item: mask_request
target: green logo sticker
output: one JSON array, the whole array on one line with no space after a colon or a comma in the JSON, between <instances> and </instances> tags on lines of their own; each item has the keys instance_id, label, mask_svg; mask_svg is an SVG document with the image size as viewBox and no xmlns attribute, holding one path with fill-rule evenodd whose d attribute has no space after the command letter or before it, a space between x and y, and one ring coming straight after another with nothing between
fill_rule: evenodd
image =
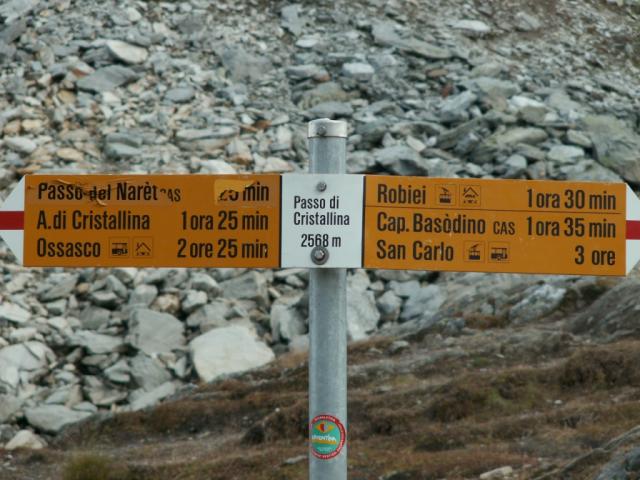
<instances>
[{"instance_id":1,"label":"green logo sticker","mask_svg":"<svg viewBox=\"0 0 640 480\"><path fill-rule=\"evenodd\" d=\"M310 422L310 440L311 452L315 457L326 460L336 457L343 449L346 439L346 430L340 421L335 417L328 415L318 415Z\"/></svg>"}]
</instances>

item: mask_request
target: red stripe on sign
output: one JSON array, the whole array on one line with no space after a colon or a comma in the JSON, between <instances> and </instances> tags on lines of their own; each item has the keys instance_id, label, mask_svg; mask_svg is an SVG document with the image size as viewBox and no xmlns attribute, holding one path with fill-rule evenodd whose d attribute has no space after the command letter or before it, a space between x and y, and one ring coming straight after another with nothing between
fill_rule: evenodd
<instances>
[{"instance_id":1,"label":"red stripe on sign","mask_svg":"<svg viewBox=\"0 0 640 480\"><path fill-rule=\"evenodd\" d=\"M626 220L626 240L640 240L640 221L630 220Z\"/></svg>"},{"instance_id":2,"label":"red stripe on sign","mask_svg":"<svg viewBox=\"0 0 640 480\"><path fill-rule=\"evenodd\" d=\"M0 211L0 230L24 230L24 211Z\"/></svg>"}]
</instances>

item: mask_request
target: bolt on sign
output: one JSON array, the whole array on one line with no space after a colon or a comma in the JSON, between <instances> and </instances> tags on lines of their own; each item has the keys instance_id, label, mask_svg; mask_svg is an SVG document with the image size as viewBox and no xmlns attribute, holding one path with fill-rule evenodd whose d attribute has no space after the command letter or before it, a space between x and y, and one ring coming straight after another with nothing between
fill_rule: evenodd
<instances>
[{"instance_id":1,"label":"bolt on sign","mask_svg":"<svg viewBox=\"0 0 640 480\"><path fill-rule=\"evenodd\" d=\"M281 175L36 175L24 177L0 209L0 234L25 266L249 267L254 268L304 267L321 268L366 268L590 275L626 275L640 259L640 201L626 184L614 183L467 179L328 174L289 174Z\"/></svg>"},{"instance_id":2,"label":"bolt on sign","mask_svg":"<svg viewBox=\"0 0 640 480\"><path fill-rule=\"evenodd\" d=\"M272 268L279 266L280 246L280 175L227 175L221 176L189 175L34 175L25 177L4 204L0 213L0 232L21 262L28 266L64 266L69 267L92 266L258 267Z\"/></svg>"},{"instance_id":3,"label":"bolt on sign","mask_svg":"<svg viewBox=\"0 0 640 480\"><path fill-rule=\"evenodd\" d=\"M365 268L593 275L625 275L640 258L639 234L640 203L629 187L622 183L599 183L577 182L429 178L416 177L365 176L364 263Z\"/></svg>"}]
</instances>

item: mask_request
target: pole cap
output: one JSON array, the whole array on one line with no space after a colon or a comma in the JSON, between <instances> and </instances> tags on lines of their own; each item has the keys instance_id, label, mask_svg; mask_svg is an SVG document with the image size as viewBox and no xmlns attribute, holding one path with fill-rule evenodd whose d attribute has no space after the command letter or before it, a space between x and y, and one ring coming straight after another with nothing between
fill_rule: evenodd
<instances>
[{"instance_id":1,"label":"pole cap","mask_svg":"<svg viewBox=\"0 0 640 480\"><path fill-rule=\"evenodd\" d=\"M308 125L308 138L317 138L334 137L347 138L348 123L344 121L337 121L326 118L311 121Z\"/></svg>"}]
</instances>

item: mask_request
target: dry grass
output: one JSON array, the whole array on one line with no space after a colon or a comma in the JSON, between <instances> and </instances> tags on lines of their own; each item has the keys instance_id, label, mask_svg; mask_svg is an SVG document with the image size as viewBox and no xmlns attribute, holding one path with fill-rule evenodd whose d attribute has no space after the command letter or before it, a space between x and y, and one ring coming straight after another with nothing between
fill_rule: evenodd
<instances>
[{"instance_id":1,"label":"dry grass","mask_svg":"<svg viewBox=\"0 0 640 480\"><path fill-rule=\"evenodd\" d=\"M63 472L63 480L134 480L136 478L127 466L118 463L110 458L96 454L83 454L71 459L65 466Z\"/></svg>"},{"instance_id":2,"label":"dry grass","mask_svg":"<svg viewBox=\"0 0 640 480\"><path fill-rule=\"evenodd\" d=\"M386 352L389 342L375 340L356 345L350 349L350 363L367 366L365 375L361 370L351 383L349 402L349 449L350 479L392 478L405 479L465 479L508 464L528 478L538 471L538 457L559 465L600 445L640 423L640 376L634 368L640 361L640 342L630 341L579 350L567 358L550 363L512 365L518 360L487 357L482 367L476 367L469 357L442 360L426 368L417 363L412 371L394 372ZM298 356L293 359L281 359L278 366L202 387L186 398L168 403L149 411L120 414L71 432L57 446L70 452L66 463L78 471L101 467L100 461L80 462L72 455L79 444L118 459L125 480L166 480L227 479L284 480L306 478L306 459L288 465L284 460L306 455L307 415L307 381L306 358ZM583 478L597 469L597 462L577 469L574 478ZM42 456L43 465L60 463L60 458ZM403 354L411 358L418 351L414 348ZM102 480L98 473L92 480Z\"/></svg>"}]
</instances>

